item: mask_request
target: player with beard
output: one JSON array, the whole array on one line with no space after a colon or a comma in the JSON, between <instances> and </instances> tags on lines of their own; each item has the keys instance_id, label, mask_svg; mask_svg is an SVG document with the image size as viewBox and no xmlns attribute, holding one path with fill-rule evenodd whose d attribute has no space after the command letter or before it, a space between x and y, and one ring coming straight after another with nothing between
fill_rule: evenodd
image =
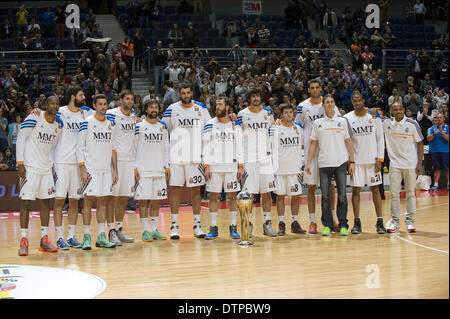
<instances>
[{"instance_id":1,"label":"player with beard","mask_svg":"<svg viewBox=\"0 0 450 319\"><path fill-rule=\"evenodd\" d=\"M381 170L384 159L384 141L383 126L380 118L373 118L369 113L365 105L365 101L360 92L357 91L352 94L351 100L355 111L348 113L344 116L347 120L353 133L351 137L354 149L355 171L351 178L353 186L352 197L352 203L355 220L354 221L354 226L351 231L352 234L358 234L362 232L360 217L360 193L361 187L369 186L372 193L372 197L377 217L376 227L377 233L382 234L387 233L383 225L382 210L382 201L378 186L382 181L381 174Z\"/></svg>"},{"instance_id":2,"label":"player with beard","mask_svg":"<svg viewBox=\"0 0 450 319\"><path fill-rule=\"evenodd\" d=\"M166 110L163 116L163 122L166 124L170 134L170 171L171 171L169 183L171 187L171 196L170 200L172 225L171 228L171 239L179 239L178 213L180 202L181 189L184 185L191 189L191 199L194 218L194 236L198 238L204 238L206 234L202 231L200 221L201 199L200 187L206 182L202 160L202 136L204 126L211 118L206 106L192 99L193 95L192 88L187 84L182 84L179 89L180 101L170 105Z\"/></svg>"},{"instance_id":3,"label":"player with beard","mask_svg":"<svg viewBox=\"0 0 450 319\"><path fill-rule=\"evenodd\" d=\"M56 117L59 107L59 101L57 97L51 95L46 102L46 111L38 115L30 114L21 125L17 141L17 158L18 174L20 178L20 197L21 201L20 208L21 241L20 242L19 256L28 256L28 241L29 203L39 197L40 200L41 238L39 251L56 252L57 248L52 245L48 238L49 212L50 198L54 198L54 182L52 174L53 158L53 152L57 142L61 135L62 123Z\"/></svg>"},{"instance_id":4,"label":"player with beard","mask_svg":"<svg viewBox=\"0 0 450 319\"><path fill-rule=\"evenodd\" d=\"M237 231L236 221L237 217L237 208L236 196L240 189L240 181L243 175L243 160L242 137L242 131L239 125L233 124L229 117L230 104L227 98L223 96L219 96L216 107L216 117L208 121L204 127L203 144L203 161L205 169L205 175L207 179L207 190L210 194L209 208L211 221L210 231L205 237L206 241L218 237L217 217L219 206L218 196L224 190L229 196L229 208L231 220L229 228L231 239L239 239L240 237Z\"/></svg>"},{"instance_id":5,"label":"player with beard","mask_svg":"<svg viewBox=\"0 0 450 319\"><path fill-rule=\"evenodd\" d=\"M132 109L134 104L134 93L129 90L125 90L120 93L120 105L113 109L107 111L106 115L108 119L116 124L116 134L119 181L113 188L113 199L108 202L107 219L109 231L109 240L119 246L123 243L132 243L135 239L127 237L123 231L123 221L128 198L134 196L134 186L135 182L134 173L135 148L134 143L136 124L137 118L134 110ZM114 228L114 218L117 222Z\"/></svg>"},{"instance_id":6,"label":"player with beard","mask_svg":"<svg viewBox=\"0 0 450 319\"><path fill-rule=\"evenodd\" d=\"M170 176L169 159L169 138L167 128L165 124L159 120L159 105L156 100L150 99L144 105L143 109L146 115L146 119L138 124L135 131L135 140L134 140L136 152L135 169L135 198L139 203L139 213L142 226L142 240L145 242L150 242L154 240L165 240L166 238L157 229L160 205L160 201L167 198L167 182ZM151 233L148 228L149 200L150 202Z\"/></svg>"}]
</instances>

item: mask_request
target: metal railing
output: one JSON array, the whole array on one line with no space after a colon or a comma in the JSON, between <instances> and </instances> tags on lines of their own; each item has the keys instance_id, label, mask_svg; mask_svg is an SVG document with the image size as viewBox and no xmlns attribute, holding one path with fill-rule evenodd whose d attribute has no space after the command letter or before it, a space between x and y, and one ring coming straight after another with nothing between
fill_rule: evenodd
<instances>
[{"instance_id":1,"label":"metal railing","mask_svg":"<svg viewBox=\"0 0 450 319\"><path fill-rule=\"evenodd\" d=\"M399 71L407 72L411 68L409 61L408 62L407 57L409 50L407 49L382 49L382 69L384 74L388 69L400 70ZM426 50L427 53L432 59L436 51L440 52L442 58L449 62L449 50ZM414 49L414 51L422 51L420 50Z\"/></svg>"}]
</instances>

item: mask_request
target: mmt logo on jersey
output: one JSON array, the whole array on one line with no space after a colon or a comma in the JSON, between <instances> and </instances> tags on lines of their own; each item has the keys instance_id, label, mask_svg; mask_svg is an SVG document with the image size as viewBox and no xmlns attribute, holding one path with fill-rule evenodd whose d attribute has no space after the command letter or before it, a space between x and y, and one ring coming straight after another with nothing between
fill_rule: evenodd
<instances>
[{"instance_id":1,"label":"mmt logo on jersey","mask_svg":"<svg viewBox=\"0 0 450 319\"><path fill-rule=\"evenodd\" d=\"M49 144L53 142L56 136L56 135L45 133L39 132L38 135L38 139L43 142L45 143L49 143Z\"/></svg>"},{"instance_id":2,"label":"mmt logo on jersey","mask_svg":"<svg viewBox=\"0 0 450 319\"><path fill-rule=\"evenodd\" d=\"M248 127L254 130L268 129L268 123L266 122L262 122L264 123L248 123Z\"/></svg>"},{"instance_id":3,"label":"mmt logo on jersey","mask_svg":"<svg viewBox=\"0 0 450 319\"><path fill-rule=\"evenodd\" d=\"M202 120L197 118L195 119L178 119L180 127L186 128L193 127L198 127L200 124L200 120Z\"/></svg>"},{"instance_id":4,"label":"mmt logo on jersey","mask_svg":"<svg viewBox=\"0 0 450 319\"><path fill-rule=\"evenodd\" d=\"M218 132L220 133L215 133L215 137L217 140L232 141L236 139L235 134L236 133L230 132Z\"/></svg>"},{"instance_id":5,"label":"mmt logo on jersey","mask_svg":"<svg viewBox=\"0 0 450 319\"><path fill-rule=\"evenodd\" d=\"M94 138L97 141L102 141L109 142L111 140L112 134L111 132L93 132Z\"/></svg>"},{"instance_id":6,"label":"mmt logo on jersey","mask_svg":"<svg viewBox=\"0 0 450 319\"><path fill-rule=\"evenodd\" d=\"M356 135L372 134L373 132L373 126L366 126L362 127L357 127L352 128L353 133Z\"/></svg>"},{"instance_id":7,"label":"mmt logo on jersey","mask_svg":"<svg viewBox=\"0 0 450 319\"><path fill-rule=\"evenodd\" d=\"M162 141L163 139L163 134L161 133L150 133L148 134L144 133L144 140L149 142L154 141Z\"/></svg>"},{"instance_id":8,"label":"mmt logo on jersey","mask_svg":"<svg viewBox=\"0 0 450 319\"><path fill-rule=\"evenodd\" d=\"M70 131L74 131L78 132L80 124L81 123L75 122L67 122L67 127Z\"/></svg>"},{"instance_id":9,"label":"mmt logo on jersey","mask_svg":"<svg viewBox=\"0 0 450 319\"><path fill-rule=\"evenodd\" d=\"M286 138L280 138L281 145L299 145L301 142L301 138L299 137L288 137Z\"/></svg>"},{"instance_id":10,"label":"mmt logo on jersey","mask_svg":"<svg viewBox=\"0 0 450 319\"><path fill-rule=\"evenodd\" d=\"M136 124L134 123L124 123L126 124L121 124L121 130L123 131L130 132L134 132L135 130L135 128Z\"/></svg>"}]
</instances>

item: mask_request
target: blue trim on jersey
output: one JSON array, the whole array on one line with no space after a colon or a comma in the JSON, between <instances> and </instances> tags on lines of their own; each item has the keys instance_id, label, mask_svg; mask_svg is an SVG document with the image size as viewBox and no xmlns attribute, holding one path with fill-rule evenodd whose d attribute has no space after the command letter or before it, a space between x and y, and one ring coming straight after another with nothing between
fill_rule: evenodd
<instances>
[{"instance_id":1,"label":"blue trim on jersey","mask_svg":"<svg viewBox=\"0 0 450 319\"><path fill-rule=\"evenodd\" d=\"M204 108L205 109L207 109L207 107L202 103L194 100L194 104L196 104Z\"/></svg>"},{"instance_id":2,"label":"blue trim on jersey","mask_svg":"<svg viewBox=\"0 0 450 319\"><path fill-rule=\"evenodd\" d=\"M87 128L80 128L78 132L80 133L81 132L85 130L87 130Z\"/></svg>"},{"instance_id":3,"label":"blue trim on jersey","mask_svg":"<svg viewBox=\"0 0 450 319\"><path fill-rule=\"evenodd\" d=\"M22 122L24 123L28 122L32 122L37 123L37 121L32 119L26 119Z\"/></svg>"},{"instance_id":4,"label":"blue trim on jersey","mask_svg":"<svg viewBox=\"0 0 450 319\"><path fill-rule=\"evenodd\" d=\"M269 115L272 115L273 112L271 108L269 107L263 106L263 109L269 112Z\"/></svg>"},{"instance_id":5,"label":"blue trim on jersey","mask_svg":"<svg viewBox=\"0 0 450 319\"><path fill-rule=\"evenodd\" d=\"M64 128L64 123L63 122L60 118L56 118L56 122L60 124L62 128L63 126Z\"/></svg>"},{"instance_id":6,"label":"blue trim on jersey","mask_svg":"<svg viewBox=\"0 0 450 319\"><path fill-rule=\"evenodd\" d=\"M90 107L86 106L81 106L81 109L85 111L91 111L92 109Z\"/></svg>"},{"instance_id":7,"label":"blue trim on jersey","mask_svg":"<svg viewBox=\"0 0 450 319\"><path fill-rule=\"evenodd\" d=\"M167 126L165 122L161 121L158 122L163 125L164 129L167 129Z\"/></svg>"},{"instance_id":8,"label":"blue trim on jersey","mask_svg":"<svg viewBox=\"0 0 450 319\"><path fill-rule=\"evenodd\" d=\"M25 125L21 125L20 129L27 128L33 128L37 125L35 124L27 124Z\"/></svg>"},{"instance_id":9,"label":"blue trim on jersey","mask_svg":"<svg viewBox=\"0 0 450 319\"><path fill-rule=\"evenodd\" d=\"M302 124L298 122L295 122L293 123L301 127L302 128L303 128Z\"/></svg>"}]
</instances>

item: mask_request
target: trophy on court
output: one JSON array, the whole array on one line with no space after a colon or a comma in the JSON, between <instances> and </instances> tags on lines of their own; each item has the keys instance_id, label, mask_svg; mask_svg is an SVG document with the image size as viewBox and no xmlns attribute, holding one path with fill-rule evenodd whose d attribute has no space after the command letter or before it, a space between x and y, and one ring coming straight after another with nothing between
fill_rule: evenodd
<instances>
[{"instance_id":1,"label":"trophy on court","mask_svg":"<svg viewBox=\"0 0 450 319\"><path fill-rule=\"evenodd\" d=\"M249 219L252 208L253 201L251 195L247 192L240 192L237 197L237 201L238 209L240 214L241 226L241 240L238 245L246 246L253 245L253 242L249 240L251 231L250 226L250 221Z\"/></svg>"}]
</instances>

